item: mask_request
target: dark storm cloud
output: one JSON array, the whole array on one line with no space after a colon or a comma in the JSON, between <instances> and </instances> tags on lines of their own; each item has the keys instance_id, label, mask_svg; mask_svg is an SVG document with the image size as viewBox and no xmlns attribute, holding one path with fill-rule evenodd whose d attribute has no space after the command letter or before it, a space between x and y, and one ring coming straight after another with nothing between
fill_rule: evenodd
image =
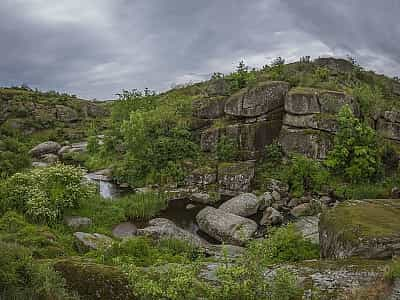
<instances>
[{"instance_id":1,"label":"dark storm cloud","mask_svg":"<svg viewBox=\"0 0 400 300\"><path fill-rule=\"evenodd\" d=\"M109 98L122 89L150 87L161 91L176 83L205 79L214 71L229 72L241 58L253 66L260 66L280 55L291 61L303 55L337 55L354 54L370 67L395 74L399 66L399 26L396 21L400 8L396 2L388 0L383 4L376 1L354 0L327 1L323 6L316 0L305 1L289 0L251 0L247 1L219 0L188 1L174 0L131 1L123 0L75 0L63 1L41 0L2 0L0 4L0 85L7 85L25 83L38 88L66 91L86 97Z\"/></svg>"}]
</instances>

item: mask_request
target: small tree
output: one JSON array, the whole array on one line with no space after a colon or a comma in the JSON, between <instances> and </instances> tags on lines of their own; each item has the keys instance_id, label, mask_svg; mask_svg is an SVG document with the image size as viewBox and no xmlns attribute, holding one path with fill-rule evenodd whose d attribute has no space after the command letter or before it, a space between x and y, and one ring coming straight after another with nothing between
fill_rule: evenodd
<instances>
[{"instance_id":1,"label":"small tree","mask_svg":"<svg viewBox=\"0 0 400 300\"><path fill-rule=\"evenodd\" d=\"M339 130L335 138L335 142L333 150L329 153L328 158L325 163L335 174L344 176L348 181L355 182L369 181L375 179L382 169L382 165L380 157L376 133L373 129L355 117L349 106L345 105L340 111L338 115Z\"/></svg>"}]
</instances>

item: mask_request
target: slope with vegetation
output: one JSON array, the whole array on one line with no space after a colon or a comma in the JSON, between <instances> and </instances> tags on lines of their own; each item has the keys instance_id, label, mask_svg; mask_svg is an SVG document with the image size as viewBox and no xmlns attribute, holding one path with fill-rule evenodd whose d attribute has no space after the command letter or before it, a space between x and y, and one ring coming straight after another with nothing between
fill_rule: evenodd
<instances>
[{"instance_id":1,"label":"slope with vegetation","mask_svg":"<svg viewBox=\"0 0 400 300\"><path fill-rule=\"evenodd\" d=\"M398 277L398 262L389 260L397 253L398 204L396 200L344 201L350 199L398 197L400 182L398 171L400 133L400 82L396 79L366 71L353 60L322 58L312 61L307 57L287 65L281 57L260 69L249 69L242 61L232 74L214 74L209 81L185 85L160 94L149 91L123 91L113 103L94 103L55 93L42 93L24 88L0 89L0 171L0 298L55 299L238 299L311 299L386 299ZM205 240L161 218L149 220L162 214L172 197L180 199L187 198L194 204L204 208L197 216L200 229L219 241ZM101 198L95 186L82 179L84 173L80 166L91 169L110 168L98 175L138 191L112 201ZM30 169L28 150L37 144L49 140L60 143L42 145L38 158L50 154L65 163ZM131 229L129 238L115 235L115 225L130 222L145 228ZM78 153L67 142L88 142ZM362 240L353 237L370 237L362 234L372 229L374 240ZM346 258L337 262L331 258Z\"/></svg>"}]
</instances>

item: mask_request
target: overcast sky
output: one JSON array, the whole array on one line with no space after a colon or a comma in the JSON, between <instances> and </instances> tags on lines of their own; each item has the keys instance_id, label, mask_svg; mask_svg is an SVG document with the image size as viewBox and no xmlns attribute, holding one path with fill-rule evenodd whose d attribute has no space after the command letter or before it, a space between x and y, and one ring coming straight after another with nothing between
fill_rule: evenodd
<instances>
[{"instance_id":1,"label":"overcast sky","mask_svg":"<svg viewBox=\"0 0 400 300\"><path fill-rule=\"evenodd\" d=\"M246 0L29 0L0 0L0 86L19 85L23 83L35 88L68 92L86 98L114 98L116 93L123 89L143 88L147 87L159 91L167 89L173 84L206 79L214 72L230 72L242 58L249 66L260 67L280 55L288 61L297 60L300 56L309 55L313 57L334 55L339 56L353 55L364 67L394 76L400 76L400 0Z\"/></svg>"}]
</instances>

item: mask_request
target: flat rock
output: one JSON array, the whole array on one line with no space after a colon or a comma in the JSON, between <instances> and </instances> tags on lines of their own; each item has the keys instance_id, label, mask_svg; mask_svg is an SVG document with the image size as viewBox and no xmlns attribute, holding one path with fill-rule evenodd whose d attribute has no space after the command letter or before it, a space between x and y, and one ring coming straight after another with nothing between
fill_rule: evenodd
<instances>
[{"instance_id":1,"label":"flat rock","mask_svg":"<svg viewBox=\"0 0 400 300\"><path fill-rule=\"evenodd\" d=\"M112 231L112 235L117 238L128 238L136 235L137 231L137 228L133 223L129 222L123 222L114 227Z\"/></svg>"},{"instance_id":2,"label":"flat rock","mask_svg":"<svg viewBox=\"0 0 400 300\"><path fill-rule=\"evenodd\" d=\"M253 215L257 213L259 205L258 199L254 194L248 193L243 193L225 202L221 205L219 207L220 210L233 214L244 217L248 217Z\"/></svg>"},{"instance_id":3,"label":"flat rock","mask_svg":"<svg viewBox=\"0 0 400 300\"><path fill-rule=\"evenodd\" d=\"M319 225L321 256L325 258L343 258L356 256L358 257L374 259L386 259L400 254L400 200L396 199L389 199L385 200L375 199L370 200L356 200L344 202L331 209L327 210L321 214Z\"/></svg>"},{"instance_id":4,"label":"flat rock","mask_svg":"<svg viewBox=\"0 0 400 300\"><path fill-rule=\"evenodd\" d=\"M202 210L197 214L196 219L200 229L207 234L221 242L241 246L251 239L257 228L257 224L252 220L242 217L208 206Z\"/></svg>"}]
</instances>

